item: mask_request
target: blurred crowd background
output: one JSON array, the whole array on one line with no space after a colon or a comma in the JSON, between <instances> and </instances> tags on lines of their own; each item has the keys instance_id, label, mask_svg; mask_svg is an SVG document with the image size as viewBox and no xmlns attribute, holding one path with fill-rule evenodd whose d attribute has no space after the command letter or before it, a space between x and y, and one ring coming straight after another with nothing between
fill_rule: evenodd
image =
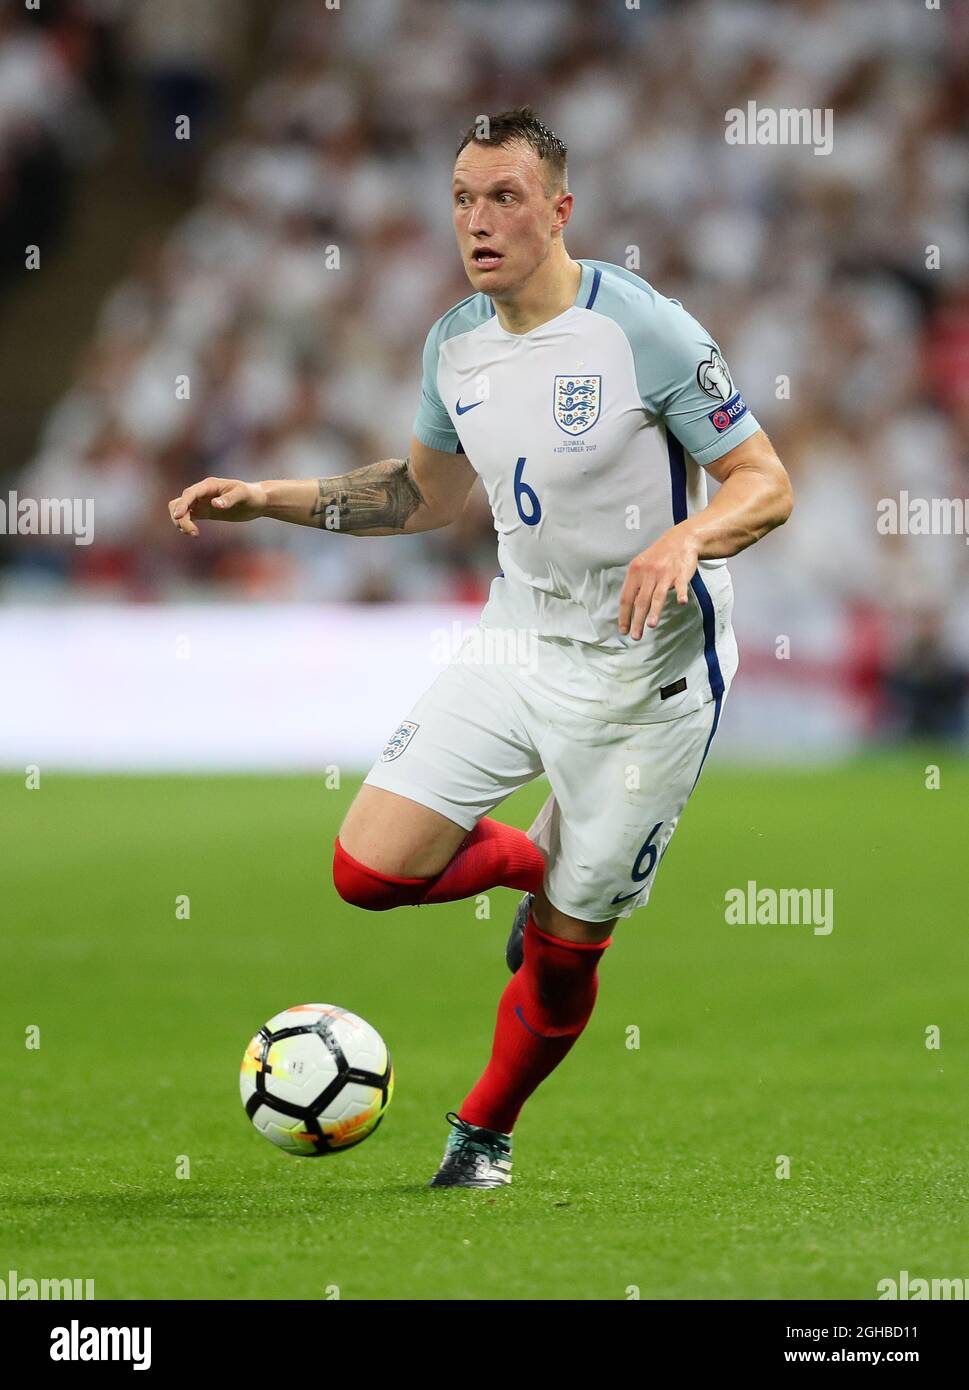
<instances>
[{"instance_id":1,"label":"blurred crowd background","mask_svg":"<svg viewBox=\"0 0 969 1390\"><path fill-rule=\"evenodd\" d=\"M0 9L0 304L15 309L16 336L0 334L4 391L50 377L1 462L3 494L95 499L95 545L6 539L0 589L6 603L95 599L147 602L222 597L364 601L483 599L497 567L490 512L477 489L460 525L444 532L377 543L277 525L209 526L201 543L179 537L167 522L166 501L206 474L256 478L330 475L406 450L419 390L421 346L432 320L468 292L450 227L449 174L459 136L478 114L528 102L567 143L576 210L567 240L571 254L630 265L665 294L679 298L719 341L739 385L795 479L796 511L785 529L732 564L749 637L768 657L776 634L839 627L838 673L868 702L873 730L961 733L969 646L969 552L965 536L880 536L875 527L880 497L969 497L969 3L947 0L937 12L914 0L623 0L342 0L283 0L262 8L245 0L47 0L37 12L9 0ZM831 108L833 152L823 156L804 146L727 145L724 113L753 99L762 107ZM24 245L41 246L41 271L24 270ZM191 140L175 139L176 116L191 118ZM51 301L49 266L55 265L62 291ZM81 223L87 250L74 262ZM89 189L106 188L100 213Z\"/></svg>"}]
</instances>

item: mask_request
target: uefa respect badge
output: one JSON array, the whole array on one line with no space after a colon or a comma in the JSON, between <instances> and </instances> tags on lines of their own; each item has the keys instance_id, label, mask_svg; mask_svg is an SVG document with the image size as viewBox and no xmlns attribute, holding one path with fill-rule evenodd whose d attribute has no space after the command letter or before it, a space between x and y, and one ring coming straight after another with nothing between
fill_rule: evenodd
<instances>
[{"instance_id":1,"label":"uefa respect badge","mask_svg":"<svg viewBox=\"0 0 969 1390\"><path fill-rule=\"evenodd\" d=\"M748 407L742 395L738 392L721 406L709 414L708 418L718 433L723 433L747 413Z\"/></svg>"}]
</instances>

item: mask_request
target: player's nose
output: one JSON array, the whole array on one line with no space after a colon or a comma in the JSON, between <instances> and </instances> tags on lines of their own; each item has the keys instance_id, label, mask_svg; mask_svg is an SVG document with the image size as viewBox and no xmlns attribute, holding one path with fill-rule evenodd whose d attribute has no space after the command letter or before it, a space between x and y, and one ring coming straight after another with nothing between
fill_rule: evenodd
<instances>
[{"instance_id":1,"label":"player's nose","mask_svg":"<svg viewBox=\"0 0 969 1390\"><path fill-rule=\"evenodd\" d=\"M479 237L490 235L492 229L488 223L486 206L477 201L471 208L468 220L468 232Z\"/></svg>"}]
</instances>

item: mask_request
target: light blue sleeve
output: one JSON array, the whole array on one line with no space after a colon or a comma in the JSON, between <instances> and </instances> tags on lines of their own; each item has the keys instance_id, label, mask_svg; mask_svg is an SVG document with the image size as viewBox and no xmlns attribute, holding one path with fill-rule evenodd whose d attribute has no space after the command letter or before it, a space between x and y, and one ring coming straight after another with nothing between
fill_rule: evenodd
<instances>
[{"instance_id":1,"label":"light blue sleeve","mask_svg":"<svg viewBox=\"0 0 969 1390\"><path fill-rule=\"evenodd\" d=\"M735 387L727 365L716 342L678 302L657 296L653 308L652 344L642 368L637 364L637 376L641 378L644 406L663 421L699 465L712 463L755 433L760 427L741 393Z\"/></svg>"},{"instance_id":2,"label":"light blue sleeve","mask_svg":"<svg viewBox=\"0 0 969 1390\"><path fill-rule=\"evenodd\" d=\"M639 395L646 410L664 423L698 464L710 464L753 435L760 427L741 393L737 390L719 348L706 330L675 300L665 298L632 272L609 266L596 307L614 318L626 335L633 352Z\"/></svg>"},{"instance_id":3,"label":"light blue sleeve","mask_svg":"<svg viewBox=\"0 0 969 1390\"><path fill-rule=\"evenodd\" d=\"M455 453L461 452L460 440L449 415L441 399L437 384L438 364L444 319L440 319L432 327L426 338L423 354L423 366L420 402L413 426L413 432L417 439L430 448L444 452Z\"/></svg>"}]
</instances>

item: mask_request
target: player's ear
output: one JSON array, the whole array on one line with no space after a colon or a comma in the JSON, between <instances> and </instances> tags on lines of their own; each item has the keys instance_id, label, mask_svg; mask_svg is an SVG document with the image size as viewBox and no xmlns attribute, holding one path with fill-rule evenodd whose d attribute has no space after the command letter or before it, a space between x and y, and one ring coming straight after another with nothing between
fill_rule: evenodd
<instances>
[{"instance_id":1,"label":"player's ear","mask_svg":"<svg viewBox=\"0 0 969 1390\"><path fill-rule=\"evenodd\" d=\"M570 193L558 194L555 200L553 231L561 232L570 220L574 203L574 196Z\"/></svg>"}]
</instances>

